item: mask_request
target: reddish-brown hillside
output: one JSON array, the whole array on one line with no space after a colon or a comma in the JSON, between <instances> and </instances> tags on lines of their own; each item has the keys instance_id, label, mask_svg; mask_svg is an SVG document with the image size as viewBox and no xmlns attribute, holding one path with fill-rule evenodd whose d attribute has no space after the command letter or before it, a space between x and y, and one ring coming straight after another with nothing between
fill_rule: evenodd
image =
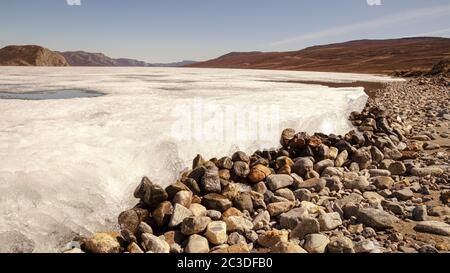
<instances>
[{"instance_id":1,"label":"reddish-brown hillside","mask_svg":"<svg viewBox=\"0 0 450 273\"><path fill-rule=\"evenodd\" d=\"M190 67L267 69L336 72L391 74L401 71L428 71L438 62L443 59L450 58L450 38L404 38L402 39L378 40L363 40L334 44L310 47L299 51L283 52L234 52L215 59L190 65Z\"/></svg>"}]
</instances>

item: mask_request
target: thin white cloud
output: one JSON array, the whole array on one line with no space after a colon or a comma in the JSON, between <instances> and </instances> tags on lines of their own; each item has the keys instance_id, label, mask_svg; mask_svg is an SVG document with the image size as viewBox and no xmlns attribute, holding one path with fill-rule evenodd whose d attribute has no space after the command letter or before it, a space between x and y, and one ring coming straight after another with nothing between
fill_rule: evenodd
<instances>
[{"instance_id":1,"label":"thin white cloud","mask_svg":"<svg viewBox=\"0 0 450 273\"><path fill-rule=\"evenodd\" d=\"M335 36L370 29L374 29L397 23L406 22L426 17L436 17L450 14L450 5L444 5L442 6L438 6L422 9L417 9L395 14L390 15L371 20L348 25L334 27L320 31L286 39L274 42L270 45L275 46L279 46L296 43L315 40L328 37Z\"/></svg>"},{"instance_id":2,"label":"thin white cloud","mask_svg":"<svg viewBox=\"0 0 450 273\"><path fill-rule=\"evenodd\" d=\"M450 34L450 28L444 28L446 29L441 29L428 32L426 32L413 35L415 36L431 36L435 35Z\"/></svg>"}]
</instances>

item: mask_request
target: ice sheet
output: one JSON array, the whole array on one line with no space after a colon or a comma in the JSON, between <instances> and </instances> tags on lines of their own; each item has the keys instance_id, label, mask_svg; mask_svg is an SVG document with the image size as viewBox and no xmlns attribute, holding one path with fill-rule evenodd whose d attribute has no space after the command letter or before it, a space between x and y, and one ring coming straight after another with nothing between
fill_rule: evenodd
<instances>
[{"instance_id":1,"label":"ice sheet","mask_svg":"<svg viewBox=\"0 0 450 273\"><path fill-rule=\"evenodd\" d=\"M249 152L257 148L270 148L278 145L281 129L287 127L310 132L344 133L352 128L346 119L350 111L362 109L367 99L362 88L345 88L335 89L322 86L272 82L267 81L322 80L342 82L355 81L390 81L395 79L380 76L333 73L171 68L4 68L0 69L0 92L14 92L76 89L97 91L108 94L102 97L61 100L27 101L21 100L0 100L0 216L0 251L60 251L73 235L113 229L119 212L133 204L132 191L143 175L147 175L154 181L165 185L173 181L184 167L189 166L197 153L203 154L206 158L230 154L238 148ZM255 119L272 120L268 130L253 129ZM231 120L236 122L244 120L244 124L228 127L222 125ZM177 125L185 125L192 120L188 131L177 130ZM255 131L271 134L252 136ZM200 119L196 121L196 112L200 112ZM224 136L222 131L233 132Z\"/></svg>"}]
</instances>

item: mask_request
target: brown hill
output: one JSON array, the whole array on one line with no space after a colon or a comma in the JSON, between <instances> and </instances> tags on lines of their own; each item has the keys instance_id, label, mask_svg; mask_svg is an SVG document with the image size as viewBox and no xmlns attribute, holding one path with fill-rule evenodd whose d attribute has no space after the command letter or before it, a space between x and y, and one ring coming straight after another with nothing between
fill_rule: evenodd
<instances>
[{"instance_id":1,"label":"brown hill","mask_svg":"<svg viewBox=\"0 0 450 273\"><path fill-rule=\"evenodd\" d=\"M65 58L61 55L46 48L34 45L27 45L25 46L8 46L0 49L0 66L69 66Z\"/></svg>"},{"instance_id":2,"label":"brown hill","mask_svg":"<svg viewBox=\"0 0 450 273\"><path fill-rule=\"evenodd\" d=\"M450 57L450 38L425 38L410 38L383 40L361 40L335 44L310 47L299 51L283 52L248 52L244 53L234 52L215 59L190 65L188 67L266 69L285 70L314 71L389 74L401 71L418 71L427 72L437 63L443 59Z\"/></svg>"}]
</instances>

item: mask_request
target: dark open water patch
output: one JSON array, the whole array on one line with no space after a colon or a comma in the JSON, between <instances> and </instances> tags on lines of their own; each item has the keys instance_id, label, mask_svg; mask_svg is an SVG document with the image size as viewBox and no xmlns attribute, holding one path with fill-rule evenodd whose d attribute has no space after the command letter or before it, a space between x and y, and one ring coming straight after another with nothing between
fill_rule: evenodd
<instances>
[{"instance_id":1,"label":"dark open water patch","mask_svg":"<svg viewBox=\"0 0 450 273\"><path fill-rule=\"evenodd\" d=\"M10 92L0 92L0 99L11 100L51 100L66 99L83 98L87 98L103 96L106 94L100 92L94 91L83 90L69 89L66 90L39 91L29 92L14 93Z\"/></svg>"}]
</instances>

